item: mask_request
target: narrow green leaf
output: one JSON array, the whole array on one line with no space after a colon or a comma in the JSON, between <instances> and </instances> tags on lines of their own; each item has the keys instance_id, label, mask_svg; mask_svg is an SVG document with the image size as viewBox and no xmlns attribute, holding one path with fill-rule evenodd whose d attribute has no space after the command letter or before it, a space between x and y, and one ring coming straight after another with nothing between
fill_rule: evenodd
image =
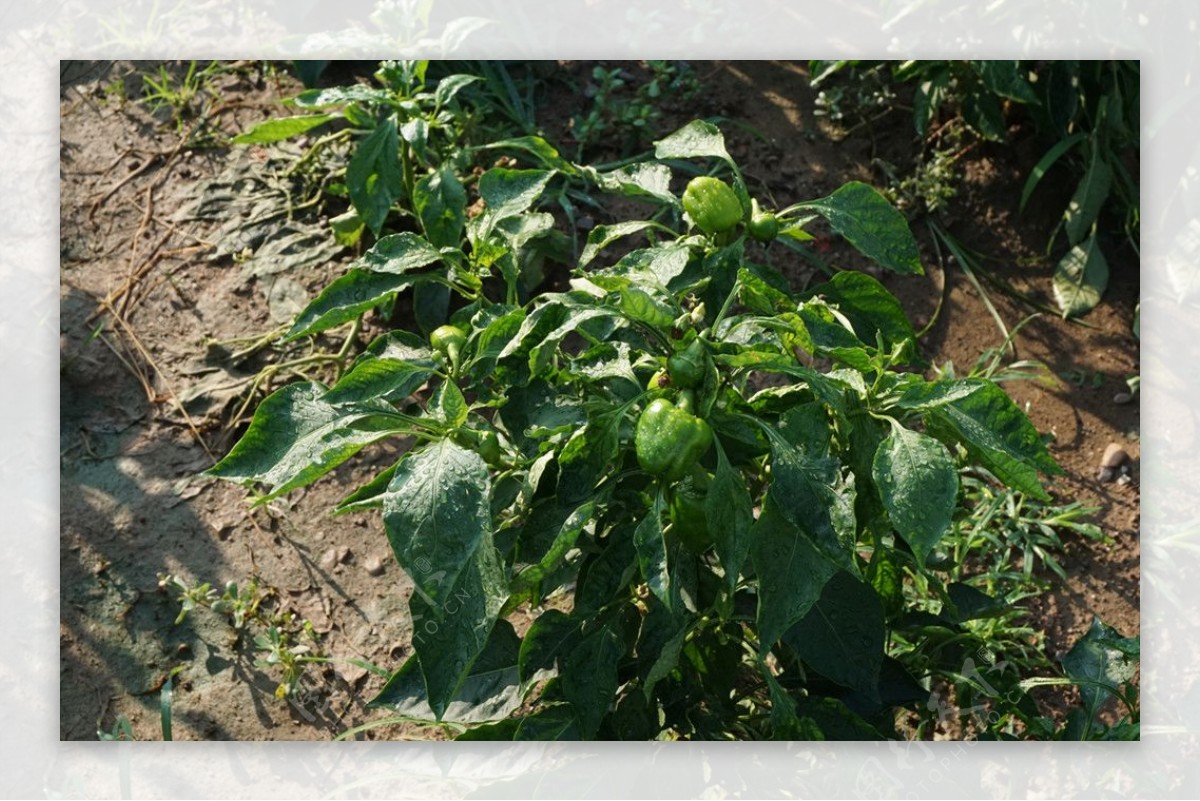
<instances>
[{"instance_id":1,"label":"narrow green leaf","mask_svg":"<svg viewBox=\"0 0 1200 801\"><path fill-rule=\"evenodd\" d=\"M902 274L924 274L916 243L903 215L874 188L860 182L849 182L825 198L798 204L802 208L812 209L824 217L833 229L865 255L886 268Z\"/></svg>"},{"instance_id":2,"label":"narrow green leaf","mask_svg":"<svg viewBox=\"0 0 1200 801\"><path fill-rule=\"evenodd\" d=\"M315 382L292 384L276 391L259 405L246 432L227 456L207 471L208 475L246 485L263 484L271 490L257 501L261 503L311 483L351 457L366 445L408 428L408 424L385 402L369 400L333 405L324 400L325 386Z\"/></svg>"},{"instance_id":3,"label":"narrow green leaf","mask_svg":"<svg viewBox=\"0 0 1200 801\"><path fill-rule=\"evenodd\" d=\"M816 604L783 635L783 641L795 650L802 660L814 670L834 682L859 691L878 702L878 687L884 652L886 634L883 609L873 589L844 571L838 571L826 583Z\"/></svg>"},{"instance_id":4,"label":"narrow green leaf","mask_svg":"<svg viewBox=\"0 0 1200 801\"><path fill-rule=\"evenodd\" d=\"M836 571L836 566L816 549L805 534L779 509L777 501L768 495L758 519L751 530L751 556L759 581L757 617L760 641L760 652L765 655L788 629L804 616L818 600L825 584Z\"/></svg>"},{"instance_id":5,"label":"narrow green leaf","mask_svg":"<svg viewBox=\"0 0 1200 801\"><path fill-rule=\"evenodd\" d=\"M421 591L415 591L409 601L413 627L412 643L419 660L426 687L428 704L440 720L464 684L476 660L484 649L505 599L505 579L500 557L492 544L490 532L465 563L457 566L457 581L440 589L441 601L433 602ZM414 581L422 568L417 564Z\"/></svg>"},{"instance_id":6,"label":"narrow green leaf","mask_svg":"<svg viewBox=\"0 0 1200 801\"><path fill-rule=\"evenodd\" d=\"M232 143L237 144L266 144L288 139L308 131L337 117L332 114L319 114L313 115L270 119L258 124L251 129L233 138Z\"/></svg>"},{"instance_id":7,"label":"narrow green leaf","mask_svg":"<svg viewBox=\"0 0 1200 801\"><path fill-rule=\"evenodd\" d=\"M491 549L490 480L486 464L478 455L448 440L441 440L407 457L399 464L383 500L383 522L389 541L398 561L410 575L416 587L414 598L420 597L427 606L446 604L459 575L471 561L473 553L482 546ZM487 565L476 565L480 570Z\"/></svg>"},{"instance_id":8,"label":"narrow green leaf","mask_svg":"<svg viewBox=\"0 0 1200 801\"><path fill-rule=\"evenodd\" d=\"M331 403L340 403L362 399L377 398L394 402L405 399L432 375L436 367L433 351L424 339L405 331L393 331L376 338L355 360L351 367L326 394L323 399Z\"/></svg>"},{"instance_id":9,"label":"narrow green leaf","mask_svg":"<svg viewBox=\"0 0 1200 801\"><path fill-rule=\"evenodd\" d=\"M660 494L635 530L633 539L637 554L637 559L640 571L652 593L669 609L673 608L671 593L671 578L668 563L668 557L662 524L663 502Z\"/></svg>"},{"instance_id":10,"label":"narrow green leaf","mask_svg":"<svg viewBox=\"0 0 1200 801\"><path fill-rule=\"evenodd\" d=\"M957 469L951 455L942 443L930 437L897 425L879 447L874 458L873 477L893 526L910 546L919 564L924 564L926 558L949 529L956 505L959 482Z\"/></svg>"},{"instance_id":11,"label":"narrow green leaf","mask_svg":"<svg viewBox=\"0 0 1200 801\"><path fill-rule=\"evenodd\" d=\"M636 647L639 663L639 674L642 678L643 695L648 700L652 699L654 689L658 682L670 675L678 666L680 653L691 626L687 616L673 614L661 603L650 600Z\"/></svg>"},{"instance_id":12,"label":"narrow green leaf","mask_svg":"<svg viewBox=\"0 0 1200 801\"><path fill-rule=\"evenodd\" d=\"M1099 303L1108 283L1109 269L1106 259L1100 249L1097 238L1093 235L1082 243L1074 246L1057 264L1053 280L1053 288L1056 301L1065 318L1082 316L1093 309Z\"/></svg>"},{"instance_id":13,"label":"narrow green leaf","mask_svg":"<svg viewBox=\"0 0 1200 801\"><path fill-rule=\"evenodd\" d=\"M431 280L429 276L415 274L399 275L388 273L376 273L361 269L352 269L329 285L299 314L284 339L289 340L317 333L350 322L380 304L390 300L400 291L410 286Z\"/></svg>"},{"instance_id":14,"label":"narrow green leaf","mask_svg":"<svg viewBox=\"0 0 1200 801\"><path fill-rule=\"evenodd\" d=\"M715 550L725 573L725 583L731 594L738 581L740 573L751 546L750 532L753 525L753 502L742 473L731 466L722 448L718 450L718 462L705 499L705 512L710 530L713 535Z\"/></svg>"},{"instance_id":15,"label":"narrow green leaf","mask_svg":"<svg viewBox=\"0 0 1200 801\"><path fill-rule=\"evenodd\" d=\"M454 382L448 380L442 382L435 391L430 400L430 409L436 419L445 424L448 430L460 427L467 421L469 413L469 407L462 392Z\"/></svg>"},{"instance_id":16,"label":"narrow green leaf","mask_svg":"<svg viewBox=\"0 0 1200 801\"><path fill-rule=\"evenodd\" d=\"M414 187L413 196L414 208L430 243L436 248L446 247L455 248L460 246L464 228L467 200L467 193L448 163L437 171L421 178Z\"/></svg>"},{"instance_id":17,"label":"narrow green leaf","mask_svg":"<svg viewBox=\"0 0 1200 801\"><path fill-rule=\"evenodd\" d=\"M1019 210L1023 211L1029 198L1036 187L1044 176L1058 159L1086 137L1085 132L1079 132L1059 141L1045 153L1032 170L1024 185L1019 205Z\"/></svg>"},{"instance_id":18,"label":"narrow green leaf","mask_svg":"<svg viewBox=\"0 0 1200 801\"><path fill-rule=\"evenodd\" d=\"M1073 246L1079 245L1091 229L1098 216L1103 205L1109 194L1112 182L1112 171L1107 163L1100 155L1100 149L1096 148L1090 165L1080 182L1064 214L1065 226L1069 242Z\"/></svg>"},{"instance_id":19,"label":"narrow green leaf","mask_svg":"<svg viewBox=\"0 0 1200 801\"><path fill-rule=\"evenodd\" d=\"M489 149L516 149L527 153L537 158L544 167L565 172L575 172L575 167L561 156L558 150L542 137L538 136L524 136L520 137L499 140L470 149L478 150Z\"/></svg>"},{"instance_id":20,"label":"narrow green leaf","mask_svg":"<svg viewBox=\"0 0 1200 801\"><path fill-rule=\"evenodd\" d=\"M404 191L399 160L399 138L395 117L389 117L356 146L346 168L346 184L352 203L365 224L378 237L394 201L403 196Z\"/></svg>"},{"instance_id":21,"label":"narrow green leaf","mask_svg":"<svg viewBox=\"0 0 1200 801\"><path fill-rule=\"evenodd\" d=\"M466 86L476 81L482 80L481 76L461 74L454 74L445 77L440 80L435 91L435 105L440 108L452 100Z\"/></svg>"}]
</instances>

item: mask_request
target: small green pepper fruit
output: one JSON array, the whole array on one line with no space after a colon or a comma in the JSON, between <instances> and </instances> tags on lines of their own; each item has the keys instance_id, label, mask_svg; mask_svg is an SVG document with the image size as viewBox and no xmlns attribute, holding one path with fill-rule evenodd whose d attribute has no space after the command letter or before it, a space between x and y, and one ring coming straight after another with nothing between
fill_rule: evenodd
<instances>
[{"instance_id":1,"label":"small green pepper fruit","mask_svg":"<svg viewBox=\"0 0 1200 801\"><path fill-rule=\"evenodd\" d=\"M747 230L752 239L761 242L768 242L774 240L777 236L780 228L778 220L775 215L769 212L757 210L752 214Z\"/></svg>"},{"instance_id":2,"label":"small green pepper fruit","mask_svg":"<svg viewBox=\"0 0 1200 801\"><path fill-rule=\"evenodd\" d=\"M703 342L698 338L693 340L684 349L673 354L668 358L667 367L672 385L682 388L692 388L698 386L704 379L707 363L707 354Z\"/></svg>"},{"instance_id":3,"label":"small green pepper fruit","mask_svg":"<svg viewBox=\"0 0 1200 801\"><path fill-rule=\"evenodd\" d=\"M705 504L710 476L698 465L693 465L690 475L674 487L669 510L672 525L670 530L686 548L694 553L701 554L713 545L714 540L709 528Z\"/></svg>"},{"instance_id":4,"label":"small green pepper fruit","mask_svg":"<svg viewBox=\"0 0 1200 801\"><path fill-rule=\"evenodd\" d=\"M635 449L639 463L643 469L670 482L679 481L711 447L713 435L709 425L686 409L663 398L658 398L650 403L638 419L635 435ZM685 393L680 405L687 405L689 393Z\"/></svg>"},{"instance_id":5,"label":"small green pepper fruit","mask_svg":"<svg viewBox=\"0 0 1200 801\"><path fill-rule=\"evenodd\" d=\"M647 391L653 391L664 390L672 385L672 378L665 369L660 369L651 377L646 386Z\"/></svg>"},{"instance_id":6,"label":"small green pepper fruit","mask_svg":"<svg viewBox=\"0 0 1200 801\"><path fill-rule=\"evenodd\" d=\"M430 335L430 343L433 348L447 357L452 365L457 365L462 345L466 342L467 336L463 330L451 325L444 325L435 329Z\"/></svg>"},{"instance_id":7,"label":"small green pepper fruit","mask_svg":"<svg viewBox=\"0 0 1200 801\"><path fill-rule=\"evenodd\" d=\"M698 176L689 182L682 197L683 208L693 223L709 236L733 229L743 218L743 209L735 191L725 181L709 176Z\"/></svg>"},{"instance_id":8,"label":"small green pepper fruit","mask_svg":"<svg viewBox=\"0 0 1200 801\"><path fill-rule=\"evenodd\" d=\"M502 465L504 453L497 434L493 431L467 428L460 428L455 434L454 438L462 445L473 450L490 466L497 467Z\"/></svg>"}]
</instances>

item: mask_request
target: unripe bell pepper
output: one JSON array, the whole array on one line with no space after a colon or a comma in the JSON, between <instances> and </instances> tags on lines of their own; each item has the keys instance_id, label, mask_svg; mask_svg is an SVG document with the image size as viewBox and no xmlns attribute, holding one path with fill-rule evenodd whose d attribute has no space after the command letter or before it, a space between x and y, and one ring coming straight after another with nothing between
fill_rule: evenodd
<instances>
[{"instance_id":1,"label":"unripe bell pepper","mask_svg":"<svg viewBox=\"0 0 1200 801\"><path fill-rule=\"evenodd\" d=\"M447 324L436 328L430 335L430 343L433 348L447 357L453 365L457 365L462 345L466 342L467 336L464 331L452 325Z\"/></svg>"},{"instance_id":2,"label":"unripe bell pepper","mask_svg":"<svg viewBox=\"0 0 1200 801\"><path fill-rule=\"evenodd\" d=\"M678 483L673 489L669 508L672 534L689 550L695 553L702 553L712 546L714 540L708 525L706 507L707 488L709 483L709 476L698 464L692 467L691 475Z\"/></svg>"},{"instance_id":3,"label":"unripe bell pepper","mask_svg":"<svg viewBox=\"0 0 1200 801\"><path fill-rule=\"evenodd\" d=\"M747 231L754 240L762 242L768 242L776 238L780 228L778 220L773 213L763 211L755 211L747 227Z\"/></svg>"},{"instance_id":4,"label":"unripe bell pepper","mask_svg":"<svg viewBox=\"0 0 1200 801\"><path fill-rule=\"evenodd\" d=\"M682 197L683 208L692 222L706 234L713 235L730 230L743 219L743 209L735 191L725 181L709 176L698 176L689 182Z\"/></svg>"},{"instance_id":5,"label":"unripe bell pepper","mask_svg":"<svg viewBox=\"0 0 1200 801\"><path fill-rule=\"evenodd\" d=\"M690 469L711 447L713 435L708 423L662 397L651 402L642 413L637 423L635 435L635 449L639 463L643 469L670 482L680 480Z\"/></svg>"},{"instance_id":6,"label":"unripe bell pepper","mask_svg":"<svg viewBox=\"0 0 1200 801\"><path fill-rule=\"evenodd\" d=\"M672 385L682 388L692 388L698 386L704 379L706 368L706 353L704 345L700 339L694 339L689 345L682 350L673 354L668 358L667 367Z\"/></svg>"}]
</instances>

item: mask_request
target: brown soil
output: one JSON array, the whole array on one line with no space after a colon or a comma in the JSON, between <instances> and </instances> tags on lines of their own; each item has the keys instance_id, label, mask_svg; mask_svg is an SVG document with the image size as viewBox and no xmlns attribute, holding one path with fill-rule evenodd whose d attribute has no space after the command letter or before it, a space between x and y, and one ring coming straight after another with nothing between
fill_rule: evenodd
<instances>
[{"instance_id":1,"label":"brown soil","mask_svg":"<svg viewBox=\"0 0 1200 801\"><path fill-rule=\"evenodd\" d=\"M268 275L250 279L231 255L214 259L216 223L173 219L196 196L198 182L222 172L233 152L225 147L179 147L181 136L166 113L151 114L139 101L143 75L159 65L104 62L64 64L61 92L61 739L93 739L125 714L139 740L161 737L158 687L175 667L173 713L175 739L326 739L376 716L362 708L384 680L345 659L358 658L391 670L408 655L407 583L372 515L329 516L326 510L396 453L378 453L284 500L251 510L241 489L196 477L233 442L229 425L242 398L217 378L244 378L269 362L270 349L234 368L206 343L267 334L279 326L276 288ZM1045 632L1051 657L1067 649L1097 615L1126 635L1139 634L1139 406L1112 400L1139 371L1138 342L1130 333L1138 291L1137 257L1119 250L1110 260L1113 280L1101 306L1076 325L1045 313L1022 328L1015 341L1019 358L1042 360L1060 380L1052 387L1021 381L1005 385L1041 431L1054 434L1052 451L1067 473L1052 485L1056 498L1092 506L1110 544L1067 536L1064 563L1070 580L1030 604L1030 621ZM659 134L693 118L720 116L747 126L724 125L730 150L761 197L783 203L825 195L849 179L883 184L875 159L904 163L915 144L905 112L848 133L817 123L804 69L796 64L743 62L695 65L705 88L692 102L665 105ZM1038 196L1034 207L1018 215L1017 199L1036 150L976 147L960 160L962 180L949 228L968 248L990 256L985 265L1000 282L1049 306L1052 262L1043 251L1063 199ZM159 575L170 573L217 587L255 577L269 607L311 621L333 663L308 670L303 694L292 704L273 697L280 674L256 666L254 647L219 615L197 609L178 625L176 594L159 588ZM915 225L927 276L884 279L919 323L929 320L942 290L946 303L922 347L931 363L965 370L1002 339L979 294L955 265L941 269L929 231ZM207 119L213 128L230 135L281 111L277 101L299 90L295 81L244 65L220 75ZM549 139L572 147L570 119L591 104L569 81L554 81L538 118ZM1129 483L1098 481L1100 457L1110 443L1119 443L1133 459ZM337 273L347 256L293 276L287 291L315 292ZM1027 306L984 284L1009 329L1031 313ZM557 74L585 87L593 64L560 64ZM776 261L799 283L812 277L807 262ZM840 267L864 267L833 243L825 258Z\"/></svg>"}]
</instances>

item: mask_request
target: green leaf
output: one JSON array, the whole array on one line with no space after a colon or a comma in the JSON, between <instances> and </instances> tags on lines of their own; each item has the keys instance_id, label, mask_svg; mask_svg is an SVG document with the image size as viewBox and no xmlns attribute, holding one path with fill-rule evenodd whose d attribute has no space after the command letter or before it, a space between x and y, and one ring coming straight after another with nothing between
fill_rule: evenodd
<instances>
[{"instance_id":1,"label":"green leaf","mask_svg":"<svg viewBox=\"0 0 1200 801\"><path fill-rule=\"evenodd\" d=\"M534 156L546 167L564 172L575 172L574 166L563 158L557 149L540 136L524 136L499 140L470 149L474 150L495 149L514 149L522 151Z\"/></svg>"},{"instance_id":2,"label":"green leaf","mask_svg":"<svg viewBox=\"0 0 1200 801\"><path fill-rule=\"evenodd\" d=\"M519 657L519 674L521 682L527 685L537 678L539 673L552 670L580 640L580 622L557 609L547 609L533 622L521 643Z\"/></svg>"},{"instance_id":3,"label":"green leaf","mask_svg":"<svg viewBox=\"0 0 1200 801\"><path fill-rule=\"evenodd\" d=\"M542 194L555 172L547 170L517 170L502 168L492 168L483 174L479 180L478 189L486 205L489 217L495 221L520 214L528 210Z\"/></svg>"},{"instance_id":4,"label":"green leaf","mask_svg":"<svg viewBox=\"0 0 1200 801\"><path fill-rule=\"evenodd\" d=\"M389 541L398 561L410 575L416 587L414 598L420 596L427 605L446 603L460 573L480 546L491 549L490 480L487 466L477 454L447 439L436 442L404 459L399 465L383 499L383 522Z\"/></svg>"},{"instance_id":5,"label":"green leaf","mask_svg":"<svg viewBox=\"0 0 1200 801\"><path fill-rule=\"evenodd\" d=\"M409 603L413 626L412 644L419 660L426 687L428 703L439 720L445 714L451 701L460 691L487 642L505 598L505 579L502 565L489 533L464 564L456 565L457 581L441 589L442 601L433 604L421 591L414 591Z\"/></svg>"},{"instance_id":6,"label":"green leaf","mask_svg":"<svg viewBox=\"0 0 1200 801\"><path fill-rule=\"evenodd\" d=\"M838 273L828 282L810 290L806 297L820 296L835 307L851 324L859 341L872 348L881 337L885 347L889 349L898 345L905 345L915 351L915 333L899 301L876 279L865 273L854 271L843 271Z\"/></svg>"},{"instance_id":7,"label":"green leaf","mask_svg":"<svg viewBox=\"0 0 1200 801\"><path fill-rule=\"evenodd\" d=\"M410 286L431 280L428 275L377 273L361 269L352 269L326 287L297 317L284 339L289 340L317 333L350 322L375 307L390 300L400 291Z\"/></svg>"},{"instance_id":8,"label":"green leaf","mask_svg":"<svg viewBox=\"0 0 1200 801\"><path fill-rule=\"evenodd\" d=\"M1042 500L1051 500L1038 479L1038 471L1051 475L1061 474L1062 470L1048 453L1037 431L1027 417L999 386L983 380L963 379L949 384L975 388L967 394L930 406L925 416L928 432L944 441L956 441L962 444L972 459L986 468L1008 486ZM940 392L944 390L944 381L926 386Z\"/></svg>"},{"instance_id":9,"label":"green leaf","mask_svg":"<svg viewBox=\"0 0 1200 801\"><path fill-rule=\"evenodd\" d=\"M435 354L424 339L405 331L393 331L376 338L354 362L351 367L322 398L332 404L363 399L376 398L397 402L406 398L432 376L436 369Z\"/></svg>"},{"instance_id":10,"label":"green leaf","mask_svg":"<svg viewBox=\"0 0 1200 801\"><path fill-rule=\"evenodd\" d=\"M670 190L671 171L665 164L642 162L605 173L599 173L596 180L602 189L619 193L628 197L649 197L673 207L680 207L680 201Z\"/></svg>"},{"instance_id":11,"label":"green leaf","mask_svg":"<svg viewBox=\"0 0 1200 801\"><path fill-rule=\"evenodd\" d=\"M394 201L403 196L404 190L399 159L399 139L395 117L388 117L369 135L358 144L346 167L346 183L352 203L364 223L378 237Z\"/></svg>"},{"instance_id":12,"label":"green leaf","mask_svg":"<svg viewBox=\"0 0 1200 801\"><path fill-rule=\"evenodd\" d=\"M884 654L885 638L884 612L878 597L871 587L843 571L838 571L826 583L815 605L783 635L783 641L795 650L802 660L814 670L834 682L859 691L878 702L878 686Z\"/></svg>"},{"instance_id":13,"label":"green leaf","mask_svg":"<svg viewBox=\"0 0 1200 801\"><path fill-rule=\"evenodd\" d=\"M435 280L428 274L414 275L410 272L441 260L441 254L423 238L408 232L380 238L364 255L351 264L351 269L324 289L297 317L284 339L288 340L322 331L353 320L370 309L393 298L398 292L412 285Z\"/></svg>"},{"instance_id":14,"label":"green leaf","mask_svg":"<svg viewBox=\"0 0 1200 801\"><path fill-rule=\"evenodd\" d=\"M825 584L836 571L837 567L814 547L807 536L780 510L778 502L768 495L758 519L751 530L751 555L759 582L757 616L761 653L765 655L788 629L803 617L817 601Z\"/></svg>"},{"instance_id":15,"label":"green leaf","mask_svg":"<svg viewBox=\"0 0 1200 801\"><path fill-rule=\"evenodd\" d=\"M655 158L660 160L705 157L717 157L732 165L733 161L726 149L722 133L715 125L701 120L695 120L661 140L655 141Z\"/></svg>"},{"instance_id":16,"label":"green leaf","mask_svg":"<svg viewBox=\"0 0 1200 801\"><path fill-rule=\"evenodd\" d=\"M1100 249L1097 238L1093 235L1084 242L1073 247L1057 264L1053 280L1055 299L1065 318L1082 316L1097 306L1108 284L1109 268L1106 260Z\"/></svg>"},{"instance_id":17,"label":"green leaf","mask_svg":"<svg viewBox=\"0 0 1200 801\"><path fill-rule=\"evenodd\" d=\"M311 483L351 457L366 445L407 429L409 425L385 402L369 400L342 404L331 404L324 400L325 386L315 382L289 385L273 393L259 405L246 432L227 456L207 471L207 475L247 485L255 483L266 485L271 490L256 501L262 503L294 489Z\"/></svg>"},{"instance_id":18,"label":"green leaf","mask_svg":"<svg viewBox=\"0 0 1200 801\"><path fill-rule=\"evenodd\" d=\"M308 131L337 117L332 114L316 114L318 115L298 116L266 120L232 139L233 144L266 144L288 139Z\"/></svg>"},{"instance_id":19,"label":"green leaf","mask_svg":"<svg viewBox=\"0 0 1200 801\"><path fill-rule=\"evenodd\" d=\"M576 613L582 615L593 614L607 604L632 581L638 569L638 559L634 544L634 528L631 521L622 523L610 533L600 554L585 562L581 568L575 602Z\"/></svg>"},{"instance_id":20,"label":"green leaf","mask_svg":"<svg viewBox=\"0 0 1200 801\"><path fill-rule=\"evenodd\" d=\"M635 287L631 287L621 290L621 311L630 319L647 324L653 328L666 331L672 324L676 315L670 307L654 298L646 292Z\"/></svg>"},{"instance_id":21,"label":"green leaf","mask_svg":"<svg viewBox=\"0 0 1200 801\"><path fill-rule=\"evenodd\" d=\"M438 249L425 239L409 231L381 237L363 256L353 262L350 266L374 272L400 275L408 273L439 261L442 257Z\"/></svg>"},{"instance_id":22,"label":"green leaf","mask_svg":"<svg viewBox=\"0 0 1200 801\"><path fill-rule=\"evenodd\" d=\"M1081 131L1059 141L1045 153L1032 170L1025 183L1019 205L1019 210L1023 210L1030 196L1040 181L1058 159L1086 137L1085 133Z\"/></svg>"},{"instance_id":23,"label":"green leaf","mask_svg":"<svg viewBox=\"0 0 1200 801\"><path fill-rule=\"evenodd\" d=\"M1080 182L1064 214L1065 226L1069 242L1073 246L1079 245L1091 229L1109 193L1112 182L1112 171L1107 162L1101 158L1099 148L1094 151L1090 165Z\"/></svg>"},{"instance_id":24,"label":"green leaf","mask_svg":"<svg viewBox=\"0 0 1200 801\"><path fill-rule=\"evenodd\" d=\"M1132 681L1137 671L1140 652L1139 638L1125 638L1095 617L1089 630L1061 660L1067 676L1079 685L1085 713L1090 727L1104 702L1112 695L1120 696L1123 684Z\"/></svg>"},{"instance_id":25,"label":"green leaf","mask_svg":"<svg viewBox=\"0 0 1200 801\"><path fill-rule=\"evenodd\" d=\"M775 506L827 559L848 569L853 567L853 499L838 489L838 462L829 455L827 445L821 450L797 447L773 430L766 428L771 445L772 482L767 497L775 499ZM821 430L828 431L826 423Z\"/></svg>"},{"instance_id":26,"label":"green leaf","mask_svg":"<svg viewBox=\"0 0 1200 801\"><path fill-rule=\"evenodd\" d=\"M473 664L462 684L447 704L440 720L471 724L505 719L519 708L524 697L518 677L518 654L522 643L508 621L497 621L483 649ZM430 706L418 657L409 660L390 677L378 695L367 704L367 708L387 707L396 714L419 720L433 720L438 717Z\"/></svg>"},{"instance_id":27,"label":"green leaf","mask_svg":"<svg viewBox=\"0 0 1200 801\"><path fill-rule=\"evenodd\" d=\"M751 529L754 523L753 514L753 503L743 474L731 466L722 448L718 450L718 462L705 499L705 510L710 530L713 534L715 550L725 574L725 583L731 594L737 583L741 570L751 546Z\"/></svg>"},{"instance_id":28,"label":"green leaf","mask_svg":"<svg viewBox=\"0 0 1200 801\"><path fill-rule=\"evenodd\" d=\"M668 562L668 556L662 523L663 502L660 494L634 532L633 540L635 545L640 572L652 593L669 609L673 609L671 579Z\"/></svg>"},{"instance_id":29,"label":"green leaf","mask_svg":"<svg viewBox=\"0 0 1200 801\"><path fill-rule=\"evenodd\" d=\"M920 82L916 88L913 101L914 110L913 119L916 132L923 138L928 130L929 125L946 99L950 86L950 77L947 70L943 69L934 70L928 79Z\"/></svg>"},{"instance_id":30,"label":"green leaf","mask_svg":"<svg viewBox=\"0 0 1200 801\"><path fill-rule=\"evenodd\" d=\"M953 610L943 610L943 616L952 611L948 618L953 624L1003 614L1012 607L1002 599L993 597L969 585L959 582L953 582L946 586L947 593L953 606Z\"/></svg>"},{"instance_id":31,"label":"green leaf","mask_svg":"<svg viewBox=\"0 0 1200 801\"><path fill-rule=\"evenodd\" d=\"M413 196L414 209L431 244L436 248L446 247L455 248L459 247L463 235L467 194L451 167L448 163L437 171L421 178L414 187Z\"/></svg>"},{"instance_id":32,"label":"green leaf","mask_svg":"<svg viewBox=\"0 0 1200 801\"><path fill-rule=\"evenodd\" d=\"M373 88L364 84L357 84L348 86L306 90L298 95L290 101L292 105L303 108L316 108L353 102L372 103L388 103L392 97L391 93L383 89Z\"/></svg>"},{"instance_id":33,"label":"green leaf","mask_svg":"<svg viewBox=\"0 0 1200 801\"><path fill-rule=\"evenodd\" d=\"M848 182L828 197L799 204L798 207L811 209L822 215L834 230L841 235L862 253L884 267L902 274L924 274L916 243L903 215L874 188L860 182Z\"/></svg>"},{"instance_id":34,"label":"green leaf","mask_svg":"<svg viewBox=\"0 0 1200 801\"><path fill-rule=\"evenodd\" d=\"M598 225L589 232L587 241L579 259L578 267L581 269L595 259L599 252L614 241L656 225L650 221L624 221L610 225Z\"/></svg>"},{"instance_id":35,"label":"green leaf","mask_svg":"<svg viewBox=\"0 0 1200 801\"><path fill-rule=\"evenodd\" d=\"M469 407L462 392L454 382L448 380L441 383L430 399L429 408L433 417L444 424L447 429L454 429L463 425L467 420L469 413Z\"/></svg>"},{"instance_id":36,"label":"green leaf","mask_svg":"<svg viewBox=\"0 0 1200 801\"><path fill-rule=\"evenodd\" d=\"M961 98L961 115L964 121L984 138L994 142L1004 142L1006 130L1002 106L996 96L977 90L965 93Z\"/></svg>"},{"instance_id":37,"label":"green leaf","mask_svg":"<svg viewBox=\"0 0 1200 801\"><path fill-rule=\"evenodd\" d=\"M910 546L919 564L924 564L926 558L949 529L956 506L959 481L955 464L944 444L930 437L895 424L891 433L880 445L874 457L873 477L893 526Z\"/></svg>"},{"instance_id":38,"label":"green leaf","mask_svg":"<svg viewBox=\"0 0 1200 801\"><path fill-rule=\"evenodd\" d=\"M614 699L618 684L617 665L625 650L619 632L609 624L602 624L584 637L563 659L561 677L563 695L573 706L579 723L580 739L592 739Z\"/></svg>"},{"instance_id":39,"label":"green leaf","mask_svg":"<svg viewBox=\"0 0 1200 801\"><path fill-rule=\"evenodd\" d=\"M986 87L995 94L1023 104L1038 104L1038 98L1028 79L1021 74L1020 62L1016 60L982 60L973 63Z\"/></svg>"},{"instance_id":40,"label":"green leaf","mask_svg":"<svg viewBox=\"0 0 1200 801\"><path fill-rule=\"evenodd\" d=\"M679 663L680 653L690 628L690 622L685 616L672 614L664 605L653 600L648 600L646 613L636 647L644 698L651 700L655 686L674 671Z\"/></svg>"},{"instance_id":41,"label":"green leaf","mask_svg":"<svg viewBox=\"0 0 1200 801\"><path fill-rule=\"evenodd\" d=\"M512 595L517 596L529 590L539 587L541 583L551 572L560 567L564 559L579 537L592 521L595 504L589 501L579 506L563 521L552 542L534 563L528 565L515 576L512 586ZM535 605L539 605L542 599L538 596L535 600Z\"/></svg>"},{"instance_id":42,"label":"green leaf","mask_svg":"<svg viewBox=\"0 0 1200 801\"><path fill-rule=\"evenodd\" d=\"M481 76L461 74L453 74L440 79L434 94L435 105L440 108L449 102L466 86L478 80L482 80Z\"/></svg>"}]
</instances>

